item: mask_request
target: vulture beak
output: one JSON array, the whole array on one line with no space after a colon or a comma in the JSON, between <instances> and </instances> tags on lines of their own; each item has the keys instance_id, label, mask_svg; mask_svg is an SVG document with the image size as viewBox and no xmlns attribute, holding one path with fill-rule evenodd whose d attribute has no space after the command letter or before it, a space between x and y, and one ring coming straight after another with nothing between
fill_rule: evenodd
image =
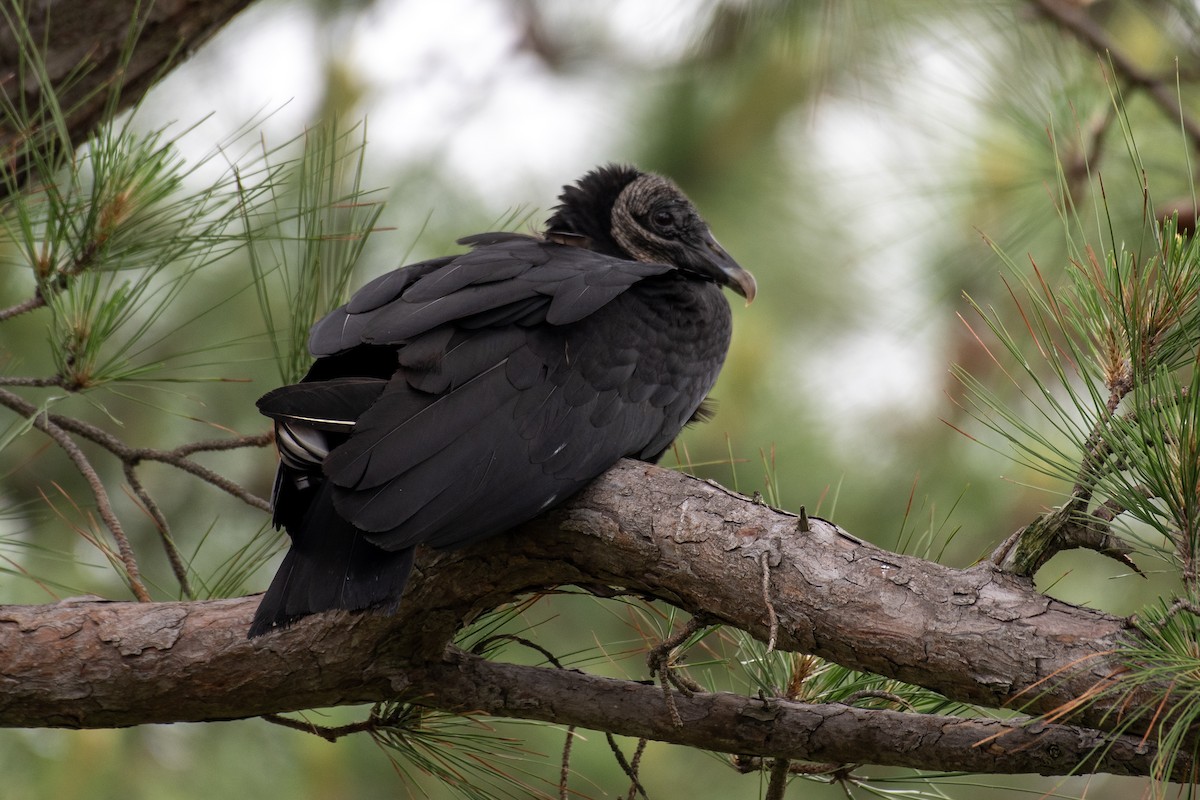
<instances>
[{"instance_id":1,"label":"vulture beak","mask_svg":"<svg viewBox=\"0 0 1200 800\"><path fill-rule=\"evenodd\" d=\"M690 248L700 267L699 271L715 280L719 284L727 286L746 299L747 306L755 299L757 289L756 282L752 274L741 267L724 249L709 232L705 231L698 246Z\"/></svg>"}]
</instances>

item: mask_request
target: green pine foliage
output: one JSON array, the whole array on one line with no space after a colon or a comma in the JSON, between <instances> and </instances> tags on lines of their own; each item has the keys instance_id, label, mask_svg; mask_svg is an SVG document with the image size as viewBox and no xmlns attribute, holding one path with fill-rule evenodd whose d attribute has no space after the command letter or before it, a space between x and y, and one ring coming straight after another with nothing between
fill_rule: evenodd
<instances>
[{"instance_id":1,"label":"green pine foliage","mask_svg":"<svg viewBox=\"0 0 1200 800\"><path fill-rule=\"evenodd\" d=\"M1116 239L1104 195L1094 196L1092 226L1077 211L1063 182L1063 218L1071 258L1062 281L1053 281L1037 263L1026 267L1000 251L1016 316L971 302L985 329L971 332L1014 391L1015 403L965 370L955 372L967 389L970 414L994 434L988 445L1003 450L1024 467L1054 479L1062 489L1063 503L1028 526L1023 535L1038 551L1085 547L1113 556L1138 569L1128 553L1151 563L1160 599L1138 615L1140 636L1129 642L1121 656L1129 667L1098 685L1079 705L1118 697L1120 731L1152 721L1146 737L1161 746L1159 775L1169 774L1181 750L1197 755L1195 732L1200 715L1200 578L1197 568L1200 535L1200 241L1181 226L1177 213L1163 220L1145 219L1139 239L1132 244ZM1134 173L1146 176L1131 133L1125 129ZM1154 208L1148 185L1143 184L1144 208ZM1046 717L1063 719L1074 707Z\"/></svg>"},{"instance_id":2,"label":"green pine foliage","mask_svg":"<svg viewBox=\"0 0 1200 800\"><path fill-rule=\"evenodd\" d=\"M1151 584L1121 671L1080 702L1117 698L1122 730L1148 718L1166 776L1182 752L1194 757L1200 703L1200 247L1185 214L1160 213L1156 198L1191 186L1188 89L1176 87L1182 115L1167 119L1122 77L1040 17L1036 25L1003 4L712 4L687 55L649 75L630 148L645 164L683 180L733 250L765 279L762 300L741 316L715 431L691 433L675 451L681 468L726 479L776 505L801 502L856 529L898 531L899 550L968 561L1013 517L1045 536L1031 560L1063 544L1090 547L1120 560L1120 586ZM414 242L373 253L390 213L368 178L366 125L317 124L279 145L265 143L253 121L195 157L188 141L201 127L141 128L136 116L113 116L84 143L72 142L52 91L37 109L3 97L3 125L29 134L6 161L29 169L4 172L0 210L0 388L8 416L0 430L5 483L0 501L0 575L47 598L79 593L207 598L247 592L280 545L262 513L270 466L264 423L252 413L255 394L305 372L307 327L368 275L407 260ZM966 347L937 355L949 362L965 351L984 356L957 370L965 412L928 410L1014 461L1017 482L1050 491L1056 508L1031 523L1020 486L993 481L993 463L890 419L860 421L880 447L844 455L810 401L821 381L803 360L833 344L835 327L869 324L867 263L882 242L824 190L826 173L801 158L818 149L808 127L818 105L858 97L876 114L906 103L914 87L900 82L925 44L958 38L975 44L986 84L974 146L961 160L900 175L906 193L947 210L920 289L936 299L922 313L949 318L961 285L969 291ZM685 631L656 666L660 678L743 694L961 716L1012 715L953 702L926 690L769 647L735 630L691 622L675 608L631 598L598 599L566 591L493 611L460 635L458 646L498 658L645 678L647 651ZM340 768L347 785L382 762L414 796L554 797L564 763L582 796L624 793L629 777L613 764L643 750L637 743L539 727L383 703L317 733L367 741L368 758ZM957 797L1021 791L999 780L818 765L792 779L817 797ZM256 755L252 768L204 769L205 786L219 786L227 771L261 796L319 784L320 770L264 781L257 755L302 770L333 756L280 743L278 728L253 729L254 749L224 726L219 737L199 734L183 746L233 765L246 754L219 751L225 739ZM1190 3L1113 4L1108 11L1154 53L1196 40L1200 25ZM84 448L83 461L43 468L48 438L33 422L49 413ZM7 738L0 771L16 776L49 747L22 734ZM495 222L464 204L453 231L432 229L423 240L453 239L471 212L487 227L524 227L536 212L520 208ZM770 765L718 756L721 773L755 772L759 784L731 784L750 794L771 792ZM24 81L49 82L36 40L19 34ZM696 761L678 767L652 744L641 774L694 775ZM993 263L950 233L973 226L995 236ZM407 196L404 214L430 225L432 201ZM1099 796L1039 783L1033 796ZM0 11L11 30L25 32L19 4ZM122 779L96 769L95 784L119 787ZM1038 575L1052 592L1065 568ZM83 734L54 746L86 748ZM317 713L282 724L309 728ZM1159 795L1196 790L1154 784ZM1107 601L1094 579L1088 597Z\"/></svg>"}]
</instances>

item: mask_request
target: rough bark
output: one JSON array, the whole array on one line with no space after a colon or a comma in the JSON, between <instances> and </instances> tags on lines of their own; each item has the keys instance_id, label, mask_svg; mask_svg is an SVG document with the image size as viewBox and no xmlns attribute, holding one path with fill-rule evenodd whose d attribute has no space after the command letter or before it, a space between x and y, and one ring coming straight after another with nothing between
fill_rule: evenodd
<instances>
[{"instance_id":1,"label":"rough bark","mask_svg":"<svg viewBox=\"0 0 1200 800\"><path fill-rule=\"evenodd\" d=\"M9 5L0 21L0 90L9 104L30 109L40 108L48 82L55 90L57 101L64 113L65 133L72 147L80 146L104 116L134 105L153 83L185 58L246 6L252 0L30 0ZM42 131L14 128L7 119L0 123L0 154L11 170L27 170L31 160L19 155L30 140L45 148L64 145L57 135L45 136ZM18 12L27 20L31 38L37 45L45 66L44 74L31 68L29 60L21 58L28 48L20 42ZM136 47L128 47L136 37ZM48 117L41 124L51 125Z\"/></svg>"},{"instance_id":2,"label":"rough bark","mask_svg":"<svg viewBox=\"0 0 1200 800\"><path fill-rule=\"evenodd\" d=\"M251 643L244 636L256 599L142 604L79 599L41 607L0 607L0 726L96 727L239 718L272 712L404 698L441 709L556 721L730 752L837 762L864 762L987 772L1064 772L1075 768L1148 775L1154 751L1134 737L1106 735L1118 722L1103 699L1072 717L1085 727L1004 723L710 694L675 698L683 727L670 723L659 688L567 671L493 663L445 646L455 631L475 615L524 592L565 583L616 586L659 598L767 638L769 613L760 588L762 564L770 566L770 602L779 619L778 645L925 686L958 700L999 707L1013 700L1036 714L1075 700L1120 671L1111 653L1130 632L1122 620L1043 597L1027 583L984 566L960 571L879 550L818 519L800 531L797 519L707 484L641 464L624 463L565 508L486 544L450 554L426 554L398 616L327 614ZM47 81L57 87L65 115L64 146L82 142L106 112L134 103L154 81L242 9L251 0L36 0L23 6L44 56L46 75L31 73L10 30L0 30L0 86L9 102L36 108ZM41 132L0 126L0 152L11 170L25 170L29 160L14 156ZM123 56L134 19L140 26L137 47ZM1180 759L1174 777L1190 777L1192 763Z\"/></svg>"},{"instance_id":3,"label":"rough bark","mask_svg":"<svg viewBox=\"0 0 1200 800\"><path fill-rule=\"evenodd\" d=\"M766 639L769 613L761 591L762 563L770 565L770 601L779 621L778 645L928 687L957 700L1002 707L1021 691L1020 706L1031 712L1046 712L1075 699L1117 671L1111 652L1128 632L1124 620L1044 597L1028 584L985 567L958 570L878 549L815 517L802 532L796 518L709 483L638 462L622 462L565 507L499 538L459 551L424 554L397 616L333 613L304 620L289 630L249 642L244 636L257 598L188 603L136 603L74 600L46 606L0 608L0 726L99 727L220 719L405 697L438 708L553 720L714 749L763 755L984 770L1061 772L1076 764L1096 741L1112 741L1101 769L1145 775L1148 755L1138 742L1099 734L1117 724L1110 701L1100 701L1071 718L1097 731L1049 726L1000 738L977 752L958 749L959 761L935 753L991 729L985 723L889 712L778 705L778 716L759 701L717 694L678 700L686 731L671 728L659 689L556 670L490 664L446 647L454 632L479 613L527 592L563 584L616 587L671 602Z\"/></svg>"},{"instance_id":4,"label":"rough bark","mask_svg":"<svg viewBox=\"0 0 1200 800\"><path fill-rule=\"evenodd\" d=\"M452 653L445 664L419 674L423 683L443 707L509 717L554 721L717 751L834 764L866 763L922 769L998 774L1031 773L1061 775L1095 771L1121 775L1151 775L1155 751L1135 736L1110 736L1078 726L1031 724L1028 720L998 721L858 708L839 704L810 704L771 699L764 700L726 693L705 693L674 698L683 726L675 727L665 712L661 690L651 686L565 671L493 663L461 653ZM1189 757L1175 765L1175 780L1191 780L1193 765Z\"/></svg>"}]
</instances>

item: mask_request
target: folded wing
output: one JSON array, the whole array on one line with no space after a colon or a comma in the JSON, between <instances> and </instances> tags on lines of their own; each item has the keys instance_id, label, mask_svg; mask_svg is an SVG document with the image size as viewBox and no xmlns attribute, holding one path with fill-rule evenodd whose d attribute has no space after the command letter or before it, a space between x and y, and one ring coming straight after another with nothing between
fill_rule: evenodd
<instances>
[{"instance_id":1,"label":"folded wing","mask_svg":"<svg viewBox=\"0 0 1200 800\"><path fill-rule=\"evenodd\" d=\"M398 602L415 545L454 546L497 533L566 498L623 456L656 458L695 411L714 380L728 339L728 309L717 287L708 287L718 336L700 337L661 318L679 298L662 298L682 287L669 265L634 262L518 234L486 234L464 241L474 246L470 253L405 267L365 285L350 302L313 326L309 348L319 358L302 383L277 389L260 399L261 412L277 420L282 458L274 499L276 519L293 537L293 551L263 600L252 636L320 609L391 606ZM315 591L308 585L317 574L323 583L357 588ZM720 350L713 359L694 350Z\"/></svg>"}]
</instances>

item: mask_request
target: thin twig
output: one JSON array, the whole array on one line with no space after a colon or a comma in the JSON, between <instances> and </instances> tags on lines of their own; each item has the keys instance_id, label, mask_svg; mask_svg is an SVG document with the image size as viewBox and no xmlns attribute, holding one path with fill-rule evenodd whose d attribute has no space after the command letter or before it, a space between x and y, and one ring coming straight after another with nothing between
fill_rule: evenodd
<instances>
[{"instance_id":1,"label":"thin twig","mask_svg":"<svg viewBox=\"0 0 1200 800\"><path fill-rule=\"evenodd\" d=\"M269 512L271 508L269 501L247 490L235 482L210 469L196 463L186 458L175 458L164 452L160 458L153 452L142 460L154 461L169 464L193 475L251 506L261 510Z\"/></svg>"},{"instance_id":2,"label":"thin twig","mask_svg":"<svg viewBox=\"0 0 1200 800\"><path fill-rule=\"evenodd\" d=\"M0 323L14 317L47 306L47 293L60 294L68 288L72 279L95 266L103 251L104 238L98 231L92 231L93 235L88 238L70 264L54 270L48 277L40 278L34 295L21 303L0 310Z\"/></svg>"},{"instance_id":3,"label":"thin twig","mask_svg":"<svg viewBox=\"0 0 1200 800\"><path fill-rule=\"evenodd\" d=\"M677 728L683 728L683 721L671 691L671 683L668 677L669 669L664 674L660 682L662 692L666 709L673 726Z\"/></svg>"},{"instance_id":4,"label":"thin twig","mask_svg":"<svg viewBox=\"0 0 1200 800\"><path fill-rule=\"evenodd\" d=\"M40 388L47 387L61 387L64 383L62 376L37 377L27 376L5 376L0 378L0 386L7 386L30 387ZM0 321L4 321L1 317Z\"/></svg>"},{"instance_id":5,"label":"thin twig","mask_svg":"<svg viewBox=\"0 0 1200 800\"><path fill-rule=\"evenodd\" d=\"M572 746L575 736L575 726L570 726L567 728L561 760L559 791L559 796L560 800L569 800L569 792L568 788L570 772L570 757Z\"/></svg>"},{"instance_id":6,"label":"thin twig","mask_svg":"<svg viewBox=\"0 0 1200 800\"><path fill-rule=\"evenodd\" d=\"M1179 123L1195 148L1200 149L1200 122L1188 115L1180 104L1173 82L1167 82L1145 71L1120 49L1105 29L1088 14L1085 7L1060 0L1033 0L1035 4L1047 18L1071 34L1111 64L1116 71L1133 86L1145 91L1173 122Z\"/></svg>"},{"instance_id":7,"label":"thin twig","mask_svg":"<svg viewBox=\"0 0 1200 800\"><path fill-rule=\"evenodd\" d=\"M216 472L191 460L189 456L196 452L226 450L245 447L262 447L273 441L273 433L267 433L185 444L170 450L132 447L101 428L77 419L56 414L49 414L50 420L64 429L83 437L104 448L126 463L136 465L144 460L168 464L191 474L260 510L270 511L269 501L254 494ZM8 405L1 396L0 403ZM33 408L32 404L24 404L29 408Z\"/></svg>"},{"instance_id":8,"label":"thin twig","mask_svg":"<svg viewBox=\"0 0 1200 800\"><path fill-rule=\"evenodd\" d=\"M701 615L697 614L692 616L681 631L669 636L647 653L646 661L651 677L659 677L668 714L674 727L683 727L683 722L680 716L671 691L672 684L686 695L704 691L704 688L684 674L675 671L672 651L697 632L711 624Z\"/></svg>"},{"instance_id":9,"label":"thin twig","mask_svg":"<svg viewBox=\"0 0 1200 800\"><path fill-rule=\"evenodd\" d=\"M648 800L648 796L639 779L636 771L632 765L625 757L614 737L612 733L606 731L605 735L609 745L621 769L631 780L633 786L642 796Z\"/></svg>"},{"instance_id":10,"label":"thin twig","mask_svg":"<svg viewBox=\"0 0 1200 800\"><path fill-rule=\"evenodd\" d=\"M136 598L142 602L150 602L152 598L140 578L140 571L132 548L120 522L112 508L108 495L99 476L84 453L65 430L50 419L45 412L39 413L36 407L4 389L0 389L0 403L16 410L24 409L23 414L30 420L34 427L49 436L67 455L88 484L91 491L99 514L115 540L131 588Z\"/></svg>"},{"instance_id":11,"label":"thin twig","mask_svg":"<svg viewBox=\"0 0 1200 800\"><path fill-rule=\"evenodd\" d=\"M0 309L0 322L2 322L25 313L35 310L44 306L45 302L44 298L39 294L22 302L4 309Z\"/></svg>"},{"instance_id":12,"label":"thin twig","mask_svg":"<svg viewBox=\"0 0 1200 800\"><path fill-rule=\"evenodd\" d=\"M1183 598L1177 598L1160 621L1153 623L1154 628L1163 629L1171 619L1183 612L1186 612L1200 619L1200 606L1190 600Z\"/></svg>"},{"instance_id":13,"label":"thin twig","mask_svg":"<svg viewBox=\"0 0 1200 800\"><path fill-rule=\"evenodd\" d=\"M481 640L471 648L471 652L481 656L485 651L487 645L497 641L511 641L538 652L553 666L558 669L566 669L559 659L549 650L533 641L515 634L494 634Z\"/></svg>"},{"instance_id":14,"label":"thin twig","mask_svg":"<svg viewBox=\"0 0 1200 800\"><path fill-rule=\"evenodd\" d=\"M173 542L165 515L138 478L135 467L145 460L168 464L191 474L260 510L270 511L269 502L214 471L189 459L195 453L266 445L272 441L272 433L188 443L171 450L132 447L99 427L68 416L46 412L13 392L0 388L0 403L32 422L33 426L47 435L64 450L91 489L99 514L114 538L131 587L137 599L147 603L151 598L140 577L140 571L132 548L96 470L70 435L76 435L102 447L121 461L125 477L131 489L154 522L184 597L193 597L184 562ZM21 379L13 385L55 385L54 379Z\"/></svg>"},{"instance_id":15,"label":"thin twig","mask_svg":"<svg viewBox=\"0 0 1200 800\"><path fill-rule=\"evenodd\" d=\"M372 718L340 726L321 726L306 720L299 720L276 714L261 715L262 719L272 724L315 735L330 742L336 742L339 738L356 733L373 731L382 725L379 720Z\"/></svg>"},{"instance_id":16,"label":"thin twig","mask_svg":"<svg viewBox=\"0 0 1200 800\"><path fill-rule=\"evenodd\" d=\"M777 641L778 629L778 617L770 597L770 575L769 554L765 551L760 554L762 598L767 610L769 623L769 632L766 650L766 656L774 652Z\"/></svg>"},{"instance_id":17,"label":"thin twig","mask_svg":"<svg viewBox=\"0 0 1200 800\"><path fill-rule=\"evenodd\" d=\"M217 452L244 448L265 446L273 441L274 433L269 432L260 434L248 435L238 437L197 441L183 444L169 451L146 450L137 452L159 453L168 454L174 458L188 457L198 452ZM141 456L145 459L149 460L149 456Z\"/></svg>"},{"instance_id":18,"label":"thin twig","mask_svg":"<svg viewBox=\"0 0 1200 800\"><path fill-rule=\"evenodd\" d=\"M132 463L124 462L123 467L126 480L137 498L154 522L169 562L179 584L182 595L187 599L194 599L194 594L191 588L187 573L187 567L172 538L169 525L165 515L141 482Z\"/></svg>"},{"instance_id":19,"label":"thin twig","mask_svg":"<svg viewBox=\"0 0 1200 800\"><path fill-rule=\"evenodd\" d=\"M626 800L635 800L636 795L639 793L648 800L646 792L637 778L640 766L640 761L645 751L649 739L643 737L638 740L634 755L630 762L630 770L632 781Z\"/></svg>"}]
</instances>

